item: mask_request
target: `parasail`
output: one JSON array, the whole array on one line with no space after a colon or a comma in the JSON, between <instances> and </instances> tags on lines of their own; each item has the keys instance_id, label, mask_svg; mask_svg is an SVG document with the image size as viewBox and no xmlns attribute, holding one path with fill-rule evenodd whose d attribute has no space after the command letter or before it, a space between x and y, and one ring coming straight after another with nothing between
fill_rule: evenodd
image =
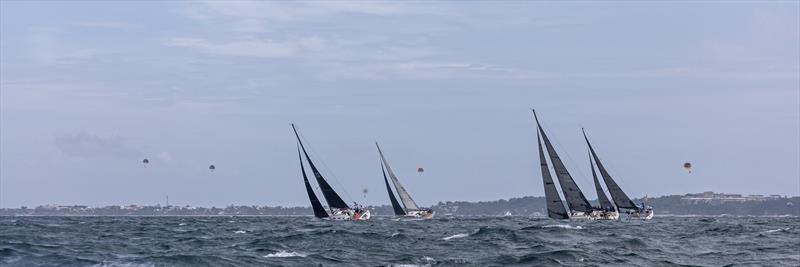
<instances>
[{"instance_id":1,"label":"parasail","mask_svg":"<svg viewBox=\"0 0 800 267\"><path fill-rule=\"evenodd\" d=\"M417 171L419 174L420 175L425 172L424 168L420 167L417 169Z\"/></svg>"},{"instance_id":2,"label":"parasail","mask_svg":"<svg viewBox=\"0 0 800 267\"><path fill-rule=\"evenodd\" d=\"M364 188L363 187L362 192L365 199L368 192L368 188Z\"/></svg>"},{"instance_id":3,"label":"parasail","mask_svg":"<svg viewBox=\"0 0 800 267\"><path fill-rule=\"evenodd\" d=\"M215 170L215 166L214 165L210 165L209 168L209 170L213 172Z\"/></svg>"},{"instance_id":4,"label":"parasail","mask_svg":"<svg viewBox=\"0 0 800 267\"><path fill-rule=\"evenodd\" d=\"M689 162L687 162L683 164L684 169L686 169L690 174L691 172L692 164Z\"/></svg>"},{"instance_id":5,"label":"parasail","mask_svg":"<svg viewBox=\"0 0 800 267\"><path fill-rule=\"evenodd\" d=\"M144 164L145 168L146 166L149 162L150 161L146 158L142 160L142 163Z\"/></svg>"}]
</instances>

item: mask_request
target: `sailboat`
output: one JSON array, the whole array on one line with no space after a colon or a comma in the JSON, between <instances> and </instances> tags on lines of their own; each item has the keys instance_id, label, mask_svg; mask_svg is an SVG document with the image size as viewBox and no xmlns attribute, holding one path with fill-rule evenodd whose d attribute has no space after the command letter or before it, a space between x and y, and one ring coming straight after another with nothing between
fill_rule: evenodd
<instances>
[{"instance_id":1,"label":"sailboat","mask_svg":"<svg viewBox=\"0 0 800 267\"><path fill-rule=\"evenodd\" d=\"M610 193L616 207L618 217L618 209L625 209L630 219L637 219L648 220L654 218L654 210L650 207L642 203L642 205L636 205L624 192L604 167L588 139L584 130L582 129L590 154L590 161L593 159ZM594 170L594 166L592 166L592 171L595 183L598 189L598 196L602 195L606 202L609 202L604 193L603 193ZM601 198L601 205L604 210L611 203L604 204Z\"/></svg>"},{"instance_id":2,"label":"sailboat","mask_svg":"<svg viewBox=\"0 0 800 267\"><path fill-rule=\"evenodd\" d=\"M545 193L545 197L547 202L548 217L555 219L595 219L592 215L596 209L591 205L573 179L555 150L540 124L534 109L532 110L537 124L537 139L540 161ZM567 203L568 211L564 206L556 188L547 163L542 145L543 143L554 169L558 181Z\"/></svg>"},{"instance_id":3,"label":"sailboat","mask_svg":"<svg viewBox=\"0 0 800 267\"><path fill-rule=\"evenodd\" d=\"M294 124L291 125L298 142L298 154L300 161L301 170L306 189L314 212L315 217L324 219L341 220L367 220L371 218L369 209L356 206L352 208L342 199L324 178L311 160L299 136ZM303 154L317 182L328 205L327 211L323 206L317 197L308 179L303 162Z\"/></svg>"},{"instance_id":4,"label":"sailboat","mask_svg":"<svg viewBox=\"0 0 800 267\"><path fill-rule=\"evenodd\" d=\"M432 219L435 213L432 209L419 208L415 201L411 197L410 195L400 182L390 167L377 142L375 143L380 156L383 175L384 180L389 197L394 213L404 219ZM394 194L387 178L387 173L399 196L403 206L401 206Z\"/></svg>"},{"instance_id":5,"label":"sailboat","mask_svg":"<svg viewBox=\"0 0 800 267\"><path fill-rule=\"evenodd\" d=\"M598 197L599 206L595 207L595 211L592 212L592 217L598 220L619 220L619 213L616 207L609 200L604 191L600 183L596 174L595 169L594 163L592 160L591 155L589 155L590 159L590 166L597 195Z\"/></svg>"}]
</instances>

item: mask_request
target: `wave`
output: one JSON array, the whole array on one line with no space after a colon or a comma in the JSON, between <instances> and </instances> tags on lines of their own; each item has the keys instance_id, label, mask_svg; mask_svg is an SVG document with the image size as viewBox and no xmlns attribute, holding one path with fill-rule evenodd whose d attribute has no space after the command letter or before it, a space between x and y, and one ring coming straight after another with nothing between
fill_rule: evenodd
<instances>
[{"instance_id":1,"label":"wave","mask_svg":"<svg viewBox=\"0 0 800 267\"><path fill-rule=\"evenodd\" d=\"M247 232L243 230L242 230L238 230L233 233L238 234L243 234Z\"/></svg>"},{"instance_id":2,"label":"wave","mask_svg":"<svg viewBox=\"0 0 800 267\"><path fill-rule=\"evenodd\" d=\"M760 233L772 233L786 231L790 230L792 228L778 228L780 229L775 229L763 231Z\"/></svg>"},{"instance_id":3,"label":"wave","mask_svg":"<svg viewBox=\"0 0 800 267\"><path fill-rule=\"evenodd\" d=\"M278 258L297 257L301 257L303 258L307 256L307 255L300 253L296 252L278 251L280 252L271 253L267 255L263 256L263 257L268 258Z\"/></svg>"},{"instance_id":4,"label":"wave","mask_svg":"<svg viewBox=\"0 0 800 267\"><path fill-rule=\"evenodd\" d=\"M151 263L135 263L115 262L103 262L105 263L100 263L93 265L90 266L93 267L149 267L156 266L155 264Z\"/></svg>"},{"instance_id":5,"label":"wave","mask_svg":"<svg viewBox=\"0 0 800 267\"><path fill-rule=\"evenodd\" d=\"M457 234L443 238L443 240L447 241L448 240L467 237L469 236L469 234L463 233L460 234Z\"/></svg>"}]
</instances>

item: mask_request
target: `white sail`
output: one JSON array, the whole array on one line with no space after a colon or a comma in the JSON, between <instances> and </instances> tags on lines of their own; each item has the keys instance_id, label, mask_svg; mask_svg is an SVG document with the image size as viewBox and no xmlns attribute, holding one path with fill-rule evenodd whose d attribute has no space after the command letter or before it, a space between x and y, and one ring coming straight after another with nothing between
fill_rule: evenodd
<instances>
[{"instance_id":1,"label":"white sail","mask_svg":"<svg viewBox=\"0 0 800 267\"><path fill-rule=\"evenodd\" d=\"M392 181L399 196L407 212L410 210L419 210L418 206L408 193L404 187L402 186L390 167L381 150L376 142L381 159L383 162L389 176Z\"/></svg>"}]
</instances>

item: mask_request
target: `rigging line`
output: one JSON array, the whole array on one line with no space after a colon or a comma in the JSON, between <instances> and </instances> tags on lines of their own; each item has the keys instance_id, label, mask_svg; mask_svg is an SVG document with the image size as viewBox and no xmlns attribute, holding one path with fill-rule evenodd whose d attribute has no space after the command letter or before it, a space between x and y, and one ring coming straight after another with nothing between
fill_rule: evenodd
<instances>
[{"instance_id":1,"label":"rigging line","mask_svg":"<svg viewBox=\"0 0 800 267\"><path fill-rule=\"evenodd\" d=\"M379 172L376 174L380 177L382 174L384 170L383 163L381 159L379 157L378 159L379 165L381 172ZM387 192L390 194L395 194L392 192ZM388 205L392 206L391 202ZM389 187L390 189L392 188L390 187ZM385 180L384 182L386 182Z\"/></svg>"},{"instance_id":2,"label":"rigging line","mask_svg":"<svg viewBox=\"0 0 800 267\"><path fill-rule=\"evenodd\" d=\"M554 171L553 166L552 160L549 156L545 156L545 162L548 166L547 171L550 173L551 177L556 177L553 182L559 185L554 187L556 187L556 191L559 197L566 196L561 188L561 183L558 179L558 175L553 176ZM541 118L533 122L537 125L535 129L538 137L540 133L539 128L540 126L544 128L544 126L541 122ZM546 149L543 140L539 140L537 137L537 145L541 147L542 149ZM548 155L549 155L549 152L544 152Z\"/></svg>"},{"instance_id":3,"label":"rigging line","mask_svg":"<svg viewBox=\"0 0 800 267\"><path fill-rule=\"evenodd\" d=\"M566 149L557 141L559 140L549 136L551 143L555 142L555 147L560 150L559 155L566 155L567 162L572 166L579 166ZM583 172L581 168L574 168L571 170L577 170L577 173L581 176L580 180L587 182L587 176ZM544 121L539 118L541 125L547 125L541 121ZM574 181L575 177L571 174L574 172L570 172L570 173ZM590 183L593 184L593 181L589 181ZM560 157L563 161L564 157ZM581 193L585 190L581 189ZM586 195L584 191L584 196ZM546 128L550 128L549 126ZM577 186L580 187L580 185Z\"/></svg>"},{"instance_id":4,"label":"rigging line","mask_svg":"<svg viewBox=\"0 0 800 267\"><path fill-rule=\"evenodd\" d=\"M315 196L319 196L322 195L324 196L320 187L319 184L314 184L310 181L313 180L314 180L314 183L316 183L316 179L312 179L308 179L309 183L312 184L312 191L314 192ZM306 164L302 158L301 159L301 164ZM298 141L297 144L298 149L300 149L300 146ZM301 166L304 168L305 168L305 166ZM326 204L328 203L326 202L325 202ZM315 185L317 186L314 186Z\"/></svg>"},{"instance_id":5,"label":"rigging line","mask_svg":"<svg viewBox=\"0 0 800 267\"><path fill-rule=\"evenodd\" d=\"M596 171L594 170L598 168L594 165L594 160L592 156L591 151L587 145L587 152L589 156L590 164L591 171ZM610 190L607 190L607 184L605 189L603 186L604 182L603 178L598 178L598 181L602 181L598 184L600 184L601 191L605 194L606 193L610 194ZM595 174L596 176L599 172L599 170L598 169L598 173L594 173L592 179L594 183ZM600 201L600 197L598 194L597 198L598 204Z\"/></svg>"},{"instance_id":6,"label":"rigging line","mask_svg":"<svg viewBox=\"0 0 800 267\"><path fill-rule=\"evenodd\" d=\"M321 156L313 150L313 146L309 143L308 139L304 137L303 133L298 129L298 133L304 141L305 139L307 145L308 143L307 149L310 153L308 154L314 155L316 159L322 168L326 173L326 175L329 177L325 180L328 181L332 179L339 189L344 191L344 193L349 200L353 200L356 199L352 197L346 187L342 185L339 181L338 177L325 163ZM342 191L336 191L337 193Z\"/></svg>"},{"instance_id":7,"label":"rigging line","mask_svg":"<svg viewBox=\"0 0 800 267\"><path fill-rule=\"evenodd\" d=\"M610 162L605 159L601 156L601 154L597 148L598 148L597 144L592 144L595 149L595 153L602 162L603 165L606 170L612 177L615 182L621 187L620 183L626 179L620 179L620 177L613 174L617 174L616 168L614 167L613 162ZM633 197L630 195L627 196L633 200ZM628 194L628 191L623 191L627 194Z\"/></svg>"}]
</instances>

